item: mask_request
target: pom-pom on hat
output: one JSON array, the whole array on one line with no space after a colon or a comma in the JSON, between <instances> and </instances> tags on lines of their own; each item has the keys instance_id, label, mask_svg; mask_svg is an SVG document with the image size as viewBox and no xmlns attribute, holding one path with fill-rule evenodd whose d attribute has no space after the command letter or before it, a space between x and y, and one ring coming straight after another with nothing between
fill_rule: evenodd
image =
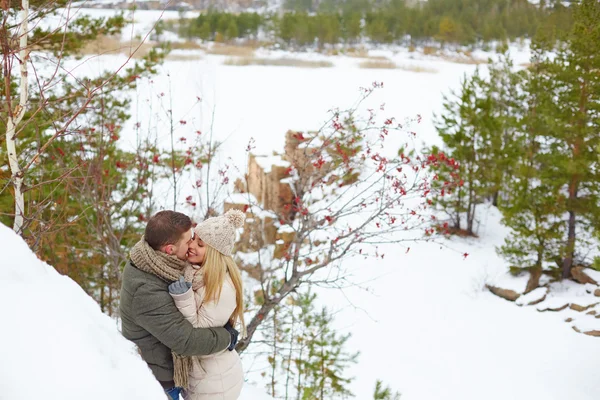
<instances>
[{"instance_id":1,"label":"pom-pom on hat","mask_svg":"<svg viewBox=\"0 0 600 400\"><path fill-rule=\"evenodd\" d=\"M231 256L235 241L236 229L243 227L246 216L242 211L233 209L221 216L209 218L196 226L195 232L204 243L214 248L225 256Z\"/></svg>"}]
</instances>

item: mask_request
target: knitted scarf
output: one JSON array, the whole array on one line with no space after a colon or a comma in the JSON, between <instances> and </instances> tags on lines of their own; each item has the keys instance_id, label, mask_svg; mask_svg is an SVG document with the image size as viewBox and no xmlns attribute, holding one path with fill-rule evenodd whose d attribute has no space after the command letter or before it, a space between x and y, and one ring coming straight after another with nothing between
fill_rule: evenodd
<instances>
[{"instance_id":1,"label":"knitted scarf","mask_svg":"<svg viewBox=\"0 0 600 400\"><path fill-rule=\"evenodd\" d=\"M203 275L204 276L201 266L189 264L184 268L184 277L187 282L191 282L193 286L192 287L195 292L204 285Z\"/></svg>"},{"instance_id":2,"label":"knitted scarf","mask_svg":"<svg viewBox=\"0 0 600 400\"><path fill-rule=\"evenodd\" d=\"M134 265L140 270L154 275L167 282L173 282L178 280L186 266L189 265L186 261L180 260L175 256L171 255L152 249L143 236L142 239L134 246L130 252L130 258Z\"/></svg>"},{"instance_id":3,"label":"knitted scarf","mask_svg":"<svg viewBox=\"0 0 600 400\"><path fill-rule=\"evenodd\" d=\"M143 237L130 251L130 258L133 264L140 270L154 275L167 282L173 282L178 280L180 276L184 275L184 270L192 268L190 264L177 258L162 252L156 251L150 247ZM188 387L188 379L192 366L192 358L172 352L174 367L174 380L176 386L186 388ZM203 274L196 274L201 276Z\"/></svg>"},{"instance_id":4,"label":"knitted scarf","mask_svg":"<svg viewBox=\"0 0 600 400\"><path fill-rule=\"evenodd\" d=\"M186 390L189 385L188 378L193 366L193 356L185 356L172 353L174 361L174 379L176 386L182 387ZM183 271L184 278L186 282L192 282L192 288L194 292L204 285L202 269L198 266L187 264ZM197 308L201 305L197 304Z\"/></svg>"}]
</instances>

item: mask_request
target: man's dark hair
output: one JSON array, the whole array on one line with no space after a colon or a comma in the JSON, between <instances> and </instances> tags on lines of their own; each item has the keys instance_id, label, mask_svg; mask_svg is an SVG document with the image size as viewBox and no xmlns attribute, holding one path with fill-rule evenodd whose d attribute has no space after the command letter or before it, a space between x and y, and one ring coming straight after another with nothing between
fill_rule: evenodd
<instances>
[{"instance_id":1,"label":"man's dark hair","mask_svg":"<svg viewBox=\"0 0 600 400\"><path fill-rule=\"evenodd\" d=\"M154 250L158 250L163 246L177 243L184 232L190 230L192 226L192 222L190 218L184 214L174 211L167 210L159 212L149 219L148 223L145 230L145 240Z\"/></svg>"}]
</instances>

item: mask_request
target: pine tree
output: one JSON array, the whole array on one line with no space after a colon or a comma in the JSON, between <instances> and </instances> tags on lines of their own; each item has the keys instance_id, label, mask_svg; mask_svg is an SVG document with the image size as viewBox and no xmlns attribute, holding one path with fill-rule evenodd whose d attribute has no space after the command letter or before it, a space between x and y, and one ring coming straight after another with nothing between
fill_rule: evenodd
<instances>
[{"instance_id":1,"label":"pine tree","mask_svg":"<svg viewBox=\"0 0 600 400\"><path fill-rule=\"evenodd\" d=\"M546 140L550 142L552 151L548 158L556 180L563 185L564 195L559 198L559 203L564 199L564 211L568 213L566 242L562 252L562 278L569 278L575 261L577 244L582 240L576 231L591 229L591 225L600 218L600 166L594 150L600 143L600 77L598 73L600 69L600 2L593 0L584 0L573 6L574 26L567 36L564 45L560 46L556 57L549 65L554 84L553 89L555 108L553 114L557 121L556 129L549 131Z\"/></svg>"},{"instance_id":2,"label":"pine tree","mask_svg":"<svg viewBox=\"0 0 600 400\"><path fill-rule=\"evenodd\" d=\"M515 269L529 269L531 273L527 291L539 286L539 278L546 265L560 268L562 278L569 278L574 261L582 262L581 254L588 251L590 245L580 233L585 230L591 234L597 228L600 217L598 198L600 191L599 161L595 150L600 143L600 118L600 81L597 72L600 67L600 5L594 1L584 1L575 7L573 30L555 47L554 32L541 29L533 46L532 69L525 73L523 90L527 106L520 121L520 133L515 144L522 149L513 179L509 183L506 192L510 194L503 209L505 223L514 230L500 251L512 262Z\"/></svg>"},{"instance_id":3,"label":"pine tree","mask_svg":"<svg viewBox=\"0 0 600 400\"><path fill-rule=\"evenodd\" d=\"M495 158L493 142L497 140L496 120L492 118L493 110L493 101L486 91L486 84L477 70L473 76L462 80L460 94L452 93L452 98L446 96L444 103L444 113L436 121L436 127L444 143L444 150L447 156L454 158L460 163L459 175L462 183L453 191L446 186L456 172L444 165L440 166L438 183L443 186L445 199L438 202L448 213L454 229L459 231L463 229L463 214L466 221L465 229L467 234L471 235L475 234L475 226L476 206L493 192L494 188L493 179ZM433 153L437 153L440 149L434 148Z\"/></svg>"},{"instance_id":4,"label":"pine tree","mask_svg":"<svg viewBox=\"0 0 600 400\"><path fill-rule=\"evenodd\" d=\"M322 308L320 312L308 315L303 319L304 327L307 331L306 340L306 358L301 363L301 372L303 376L302 400L308 400L317 399L322 400L329 399L335 396L352 394L346 386L351 382L351 378L347 378L343 376L344 369L351 363L355 363L359 353L349 353L344 350L344 346L351 334L341 335L337 334L331 327L333 317L326 308Z\"/></svg>"},{"instance_id":5,"label":"pine tree","mask_svg":"<svg viewBox=\"0 0 600 400\"><path fill-rule=\"evenodd\" d=\"M522 92L522 75L513 72L513 63L508 52L508 46L502 46L499 50L498 61L489 64L489 76L484 86L484 95L486 103L490 105L490 111L486 117L486 137L487 141L482 145L488 149L491 158L490 167L487 173L490 186L489 198L494 206L498 206L501 201L501 197L507 195L506 191L502 193L506 183L512 179L514 165L521 151L517 138L519 133L518 120L522 115L524 99Z\"/></svg>"},{"instance_id":6,"label":"pine tree","mask_svg":"<svg viewBox=\"0 0 600 400\"><path fill-rule=\"evenodd\" d=\"M229 40L233 40L237 38L239 34L237 23L235 18L231 18L228 25L225 36Z\"/></svg>"},{"instance_id":7,"label":"pine tree","mask_svg":"<svg viewBox=\"0 0 600 400\"><path fill-rule=\"evenodd\" d=\"M512 137L514 148L519 150L515 154L515 161L511 179L505 181L505 196L501 206L503 214L503 223L512 229L511 233L505 240L505 244L498 250L511 264L511 271L515 273L526 270L531 273L525 292L533 290L539 286L539 281L544 267L553 263L558 267L559 245L564 232L563 225L560 216L560 208L557 204L560 188L547 166L546 153L549 151L543 136L551 128L546 117L550 111L548 107L551 101L548 76L544 74L544 51L534 42L533 47L532 69L518 73L522 78L519 88L526 94L523 102L525 106L515 124L518 129Z\"/></svg>"},{"instance_id":8,"label":"pine tree","mask_svg":"<svg viewBox=\"0 0 600 400\"><path fill-rule=\"evenodd\" d=\"M373 400L400 400L401 396L399 392L394 392L388 387L384 387L382 380L377 380L376 383L373 396Z\"/></svg>"}]
</instances>

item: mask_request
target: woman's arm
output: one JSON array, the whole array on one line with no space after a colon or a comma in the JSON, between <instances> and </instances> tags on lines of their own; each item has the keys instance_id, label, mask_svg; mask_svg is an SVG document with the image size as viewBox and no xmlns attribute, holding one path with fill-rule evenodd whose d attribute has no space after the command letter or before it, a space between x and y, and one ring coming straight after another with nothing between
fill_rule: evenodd
<instances>
[{"instance_id":1,"label":"woman's arm","mask_svg":"<svg viewBox=\"0 0 600 400\"><path fill-rule=\"evenodd\" d=\"M170 294L174 301L177 308L185 318L188 321L196 328L198 324L198 319L196 301L193 289L191 288L183 294L176 294L170 293Z\"/></svg>"}]
</instances>

